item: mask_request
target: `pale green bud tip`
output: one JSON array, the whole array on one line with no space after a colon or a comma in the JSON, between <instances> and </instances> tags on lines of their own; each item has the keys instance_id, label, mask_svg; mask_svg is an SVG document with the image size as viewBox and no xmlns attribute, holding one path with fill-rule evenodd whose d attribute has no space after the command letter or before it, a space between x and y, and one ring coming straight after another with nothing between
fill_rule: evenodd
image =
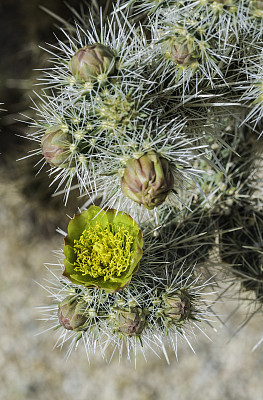
<instances>
[{"instance_id":1,"label":"pale green bud tip","mask_svg":"<svg viewBox=\"0 0 263 400\"><path fill-rule=\"evenodd\" d=\"M168 318L170 321L177 322L177 323L185 320L189 318L191 314L191 302L189 298L186 294L181 292L182 291L177 291L176 293L170 294L164 293L162 296L162 301L161 308L162 306L164 316Z\"/></svg>"},{"instance_id":2,"label":"pale green bud tip","mask_svg":"<svg viewBox=\"0 0 263 400\"><path fill-rule=\"evenodd\" d=\"M173 187L174 183L173 175L168 161L164 158L160 157L153 151L151 151L137 159L129 159L126 165L122 179L121 185L123 193L128 197L136 202L145 206L146 208L151 209L162 204Z\"/></svg>"},{"instance_id":3,"label":"pale green bud tip","mask_svg":"<svg viewBox=\"0 0 263 400\"><path fill-rule=\"evenodd\" d=\"M102 44L98 43L93 43L95 44L85 46L84 48L79 49L76 53L71 59L69 63L69 67L73 76L78 80L86 82L95 82L100 75L103 74L110 75L114 73L115 67L115 56L109 48Z\"/></svg>"},{"instance_id":4,"label":"pale green bud tip","mask_svg":"<svg viewBox=\"0 0 263 400\"><path fill-rule=\"evenodd\" d=\"M58 318L60 323L65 329L69 330L80 331L85 329L84 325L87 321L87 317L84 313L86 303L80 298L73 296L67 296L59 305L58 314Z\"/></svg>"},{"instance_id":5,"label":"pale green bud tip","mask_svg":"<svg viewBox=\"0 0 263 400\"><path fill-rule=\"evenodd\" d=\"M59 126L54 126L49 128L48 128L43 136L41 141L41 145L42 153L46 160L51 166L56 167L66 168L70 166L69 155L70 155L69 151L69 147L71 143L71 134L67 133Z\"/></svg>"},{"instance_id":6,"label":"pale green bud tip","mask_svg":"<svg viewBox=\"0 0 263 400\"><path fill-rule=\"evenodd\" d=\"M138 307L134 307L129 310L121 309L118 312L118 314L116 322L116 332L120 333L126 336L139 336L143 331L146 326L146 312Z\"/></svg>"}]
</instances>

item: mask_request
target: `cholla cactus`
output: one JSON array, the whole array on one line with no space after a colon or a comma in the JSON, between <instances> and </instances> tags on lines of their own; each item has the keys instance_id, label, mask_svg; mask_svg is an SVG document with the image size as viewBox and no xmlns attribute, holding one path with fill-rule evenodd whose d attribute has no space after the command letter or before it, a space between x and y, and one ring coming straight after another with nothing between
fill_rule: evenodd
<instances>
[{"instance_id":1,"label":"cholla cactus","mask_svg":"<svg viewBox=\"0 0 263 400\"><path fill-rule=\"evenodd\" d=\"M102 18L98 25L92 17L80 16L75 26L64 32L64 39L47 51L52 55L52 67L45 70L42 79L44 88L35 105L38 116L32 123L36 131L30 136L38 145L36 152L50 167L50 174L64 192L66 202L73 186L84 196L82 209L70 221L65 239L64 255L59 258L60 273L53 271L48 290L55 302L44 310L46 321L59 332L58 346L70 341L68 355L82 340L88 356L98 347L103 357L110 359L116 350L130 358L132 350L162 352L168 361L165 343L177 353L177 340L182 337L190 344L191 334L211 325L212 305L206 298L214 292L212 278L215 267L222 269L222 264L231 265L231 273L241 278L243 289L255 292L256 301L262 303L262 273L261 241L262 210L259 206L257 171L260 164L259 157L255 157L255 142L262 129L262 28L261 1L213 0L133 0L119 1L105 24ZM216 247L220 258L216 264L211 256Z\"/></svg>"},{"instance_id":2,"label":"cholla cactus","mask_svg":"<svg viewBox=\"0 0 263 400\"><path fill-rule=\"evenodd\" d=\"M178 230L178 236L173 239L168 248L163 239L169 235L169 229L160 228L158 236L151 230L145 232L145 250L138 270L134 273L130 284L118 291L111 292L95 287L88 287L83 283L77 282L73 283L56 272L58 265L51 269L52 276L49 280L48 290L54 300L52 307L40 308L49 327L59 328L57 331L59 335L57 345L61 347L66 340L71 342L67 355L78 345L80 339L83 340L88 358L95 349L99 349L103 357L109 360L118 349L120 357L125 355L130 359L140 349L143 353L150 349L158 353L162 352L169 363L166 346L171 347L177 355L177 342L181 337L192 347L190 340L196 330L204 330L212 321L211 302L209 298L213 294L205 289L213 284L209 278L206 282L195 270L194 266L188 266L192 258L192 254L200 248L202 241L197 235L192 236L188 230L189 240L193 245L192 253L183 257L180 243L184 234L182 228Z\"/></svg>"}]
</instances>

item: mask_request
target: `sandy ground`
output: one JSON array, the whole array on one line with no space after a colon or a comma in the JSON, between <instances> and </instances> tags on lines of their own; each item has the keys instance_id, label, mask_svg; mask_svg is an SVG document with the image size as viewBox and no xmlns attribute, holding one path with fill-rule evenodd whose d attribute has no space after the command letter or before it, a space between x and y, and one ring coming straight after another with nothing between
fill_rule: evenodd
<instances>
[{"instance_id":1,"label":"sandy ground","mask_svg":"<svg viewBox=\"0 0 263 400\"><path fill-rule=\"evenodd\" d=\"M36 336L43 328L42 322L37 320L39 316L35 306L49 304L46 294L35 281L42 282L46 275L43 262L55 262L51 249L59 249L62 245L61 235L56 234L43 238L39 231L37 218L33 224L29 206L16 188L16 184L6 178L5 172L0 170L0 194L1 258L0 269L1 273L0 288L0 400L7 400L89 400L114 400L118 399L135 400L204 400L262 400L263 396L262 372L263 368L263 345L255 353L250 350L263 334L262 314L255 316L245 328L241 330L235 338L228 342L244 315L245 309L241 309L228 322L228 327L221 327L219 321L216 325L218 332L209 332L212 342L200 335L194 346L197 354L193 353L186 343L182 343L178 351L179 361L170 353L171 362L168 366L165 360L149 354L147 364L141 355L137 360L137 367L124 360L120 364L117 358L108 366L98 353L91 360L91 365L88 364L82 345L72 354L68 361L65 360L66 348L52 350L55 340L52 332ZM236 305L231 303L220 305L220 313L227 315Z\"/></svg>"}]
</instances>

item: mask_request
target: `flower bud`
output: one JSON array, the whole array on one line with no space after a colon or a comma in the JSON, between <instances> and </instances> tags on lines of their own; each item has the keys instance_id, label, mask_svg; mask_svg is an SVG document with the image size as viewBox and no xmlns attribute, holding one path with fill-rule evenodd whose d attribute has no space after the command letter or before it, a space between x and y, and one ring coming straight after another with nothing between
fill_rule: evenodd
<instances>
[{"instance_id":1,"label":"flower bud","mask_svg":"<svg viewBox=\"0 0 263 400\"><path fill-rule=\"evenodd\" d=\"M186 66L190 65L196 61L194 57L193 58L193 53L190 48L189 44L186 42L182 42L184 43L175 43L171 45L170 50L170 55L173 61L178 64L185 66Z\"/></svg>"},{"instance_id":2,"label":"flower bud","mask_svg":"<svg viewBox=\"0 0 263 400\"><path fill-rule=\"evenodd\" d=\"M137 307L134 307L129 310L120 309L118 312L116 323L116 331L126 336L136 336L140 335L143 331L146 325L146 313L141 309Z\"/></svg>"},{"instance_id":3,"label":"flower bud","mask_svg":"<svg viewBox=\"0 0 263 400\"><path fill-rule=\"evenodd\" d=\"M163 315L169 319L170 321L177 322L183 321L189 317L191 312L191 303L189 298L184 294L180 291L179 291L174 294L170 294L164 293L162 296L162 302L161 306L163 310Z\"/></svg>"},{"instance_id":4,"label":"flower bud","mask_svg":"<svg viewBox=\"0 0 263 400\"><path fill-rule=\"evenodd\" d=\"M162 204L173 187L174 183L174 179L168 161L164 158L160 157L153 151L151 151L137 159L128 159L121 184L122 190L125 195L139 204L143 204L146 208L151 209Z\"/></svg>"},{"instance_id":5,"label":"flower bud","mask_svg":"<svg viewBox=\"0 0 263 400\"><path fill-rule=\"evenodd\" d=\"M67 296L59 305L58 316L60 324L66 329L69 330L79 331L84 330L84 325L87 321L88 317L84 315L84 312L86 304L83 300L75 296Z\"/></svg>"},{"instance_id":6,"label":"flower bud","mask_svg":"<svg viewBox=\"0 0 263 400\"><path fill-rule=\"evenodd\" d=\"M71 134L67 133L59 126L54 126L47 129L43 137L42 138L41 143L42 153L46 160L51 166L56 167L66 168L70 166L69 155L69 146L71 143Z\"/></svg>"},{"instance_id":7,"label":"flower bud","mask_svg":"<svg viewBox=\"0 0 263 400\"><path fill-rule=\"evenodd\" d=\"M78 50L74 56L70 59L69 65L72 75L78 80L86 82L95 82L97 78L100 74L113 74L115 67L115 57L113 53L109 48L102 44L98 43L94 43Z\"/></svg>"}]
</instances>

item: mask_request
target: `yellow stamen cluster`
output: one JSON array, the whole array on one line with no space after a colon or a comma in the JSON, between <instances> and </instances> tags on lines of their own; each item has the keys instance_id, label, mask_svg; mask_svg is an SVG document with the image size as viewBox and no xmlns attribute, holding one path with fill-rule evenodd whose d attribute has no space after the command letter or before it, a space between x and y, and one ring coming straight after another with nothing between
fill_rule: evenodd
<instances>
[{"instance_id":1,"label":"yellow stamen cluster","mask_svg":"<svg viewBox=\"0 0 263 400\"><path fill-rule=\"evenodd\" d=\"M134 252L132 250L132 246L134 239L127 229L119 225L111 224L111 223L104 226L98 223L94 226L84 230L82 234L78 240L74 240L74 250L77 256L74 266L76 271L82 272L82 275L89 275L94 278L103 277L105 281L115 277L120 276L123 272L127 270L130 265Z\"/></svg>"}]
</instances>

